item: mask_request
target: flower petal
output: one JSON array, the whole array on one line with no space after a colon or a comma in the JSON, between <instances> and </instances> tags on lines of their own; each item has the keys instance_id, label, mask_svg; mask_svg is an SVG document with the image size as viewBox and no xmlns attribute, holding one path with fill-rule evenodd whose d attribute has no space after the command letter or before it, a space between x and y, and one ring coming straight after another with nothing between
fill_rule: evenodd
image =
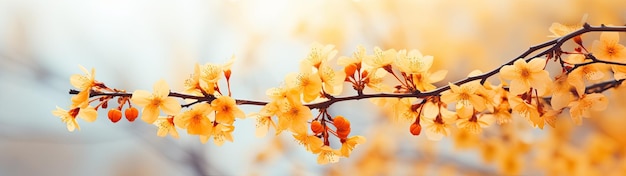
<instances>
[{"instance_id":1,"label":"flower petal","mask_svg":"<svg viewBox=\"0 0 626 176\"><path fill-rule=\"evenodd\" d=\"M174 115L179 113L181 109L181 105L180 104L175 98L171 97L166 97L168 98L163 98L161 102L160 107L166 114L170 115Z\"/></svg>"},{"instance_id":2,"label":"flower petal","mask_svg":"<svg viewBox=\"0 0 626 176\"><path fill-rule=\"evenodd\" d=\"M552 97L551 102L553 109L558 110L567 107L572 98L571 97L571 93L569 92L555 92Z\"/></svg>"},{"instance_id":3,"label":"flower petal","mask_svg":"<svg viewBox=\"0 0 626 176\"><path fill-rule=\"evenodd\" d=\"M138 90L134 91L131 97L131 102L140 106L143 107L151 103L151 95L148 91L142 90Z\"/></svg>"},{"instance_id":4,"label":"flower petal","mask_svg":"<svg viewBox=\"0 0 626 176\"><path fill-rule=\"evenodd\" d=\"M589 94L585 96L585 99L589 99L589 101L593 101L593 103L591 103L591 105L590 109L597 111L601 111L606 109L608 105L608 99L602 94L596 93L592 93L594 94Z\"/></svg>"},{"instance_id":5,"label":"flower petal","mask_svg":"<svg viewBox=\"0 0 626 176\"><path fill-rule=\"evenodd\" d=\"M429 79L430 83L433 83L438 82L444 79L448 72L447 70L441 70L437 71L429 75Z\"/></svg>"},{"instance_id":6,"label":"flower petal","mask_svg":"<svg viewBox=\"0 0 626 176\"><path fill-rule=\"evenodd\" d=\"M153 88L154 92L153 94L158 97L167 97L169 94L170 90L169 86L165 80L161 79L154 84Z\"/></svg>"},{"instance_id":7,"label":"flower petal","mask_svg":"<svg viewBox=\"0 0 626 176\"><path fill-rule=\"evenodd\" d=\"M532 79L531 77L530 83L533 88L537 89L537 92L540 96L549 93L548 91L548 87L551 87L552 81L547 71L541 71L541 72L533 74Z\"/></svg>"},{"instance_id":8,"label":"flower petal","mask_svg":"<svg viewBox=\"0 0 626 176\"><path fill-rule=\"evenodd\" d=\"M435 105L436 104L431 101L429 101L425 103L422 108L423 108L422 110L423 116L421 116L425 119L432 120L434 120L439 113L440 113L439 106Z\"/></svg>"},{"instance_id":9,"label":"flower petal","mask_svg":"<svg viewBox=\"0 0 626 176\"><path fill-rule=\"evenodd\" d=\"M80 128L76 121L72 119L73 120L68 121L67 123L67 127L68 131L72 132L76 129L80 129Z\"/></svg>"},{"instance_id":10,"label":"flower petal","mask_svg":"<svg viewBox=\"0 0 626 176\"><path fill-rule=\"evenodd\" d=\"M600 36L600 41L610 44L614 44L619 42L619 33L617 32L602 32Z\"/></svg>"},{"instance_id":11,"label":"flower petal","mask_svg":"<svg viewBox=\"0 0 626 176\"><path fill-rule=\"evenodd\" d=\"M506 65L508 66L503 66L500 70L500 74L501 78L508 80L510 80L515 79L519 77L519 75L514 66Z\"/></svg>"},{"instance_id":12,"label":"flower petal","mask_svg":"<svg viewBox=\"0 0 626 176\"><path fill-rule=\"evenodd\" d=\"M509 92L514 95L518 95L526 92L529 91L530 86L527 82L519 80L520 79L514 79L509 83L511 84L509 88Z\"/></svg>"},{"instance_id":13,"label":"flower petal","mask_svg":"<svg viewBox=\"0 0 626 176\"><path fill-rule=\"evenodd\" d=\"M158 117L160 113L158 107L151 105L147 105L149 106L144 107L142 111L142 117L141 117L143 121L150 124L154 123L154 122Z\"/></svg>"},{"instance_id":14,"label":"flower petal","mask_svg":"<svg viewBox=\"0 0 626 176\"><path fill-rule=\"evenodd\" d=\"M481 97L477 95L471 95L469 98L469 100L470 102L477 111L482 111L486 109L486 104L485 100Z\"/></svg>"},{"instance_id":15,"label":"flower petal","mask_svg":"<svg viewBox=\"0 0 626 176\"><path fill-rule=\"evenodd\" d=\"M94 108L88 107L86 108L81 108L79 112L78 117L82 118L83 119L88 122L94 122L96 120L97 116L97 112Z\"/></svg>"},{"instance_id":16,"label":"flower petal","mask_svg":"<svg viewBox=\"0 0 626 176\"><path fill-rule=\"evenodd\" d=\"M442 93L441 97L441 101L446 103L447 104L458 101L459 97L459 94L450 92L451 91L445 91L448 93Z\"/></svg>"},{"instance_id":17,"label":"flower petal","mask_svg":"<svg viewBox=\"0 0 626 176\"><path fill-rule=\"evenodd\" d=\"M535 58L528 62L528 68L532 71L539 71L544 69L546 62L546 60L542 58Z\"/></svg>"},{"instance_id":18,"label":"flower petal","mask_svg":"<svg viewBox=\"0 0 626 176\"><path fill-rule=\"evenodd\" d=\"M82 75L76 74L72 75L71 74L70 81L71 85L78 89L82 90L81 91L87 88L85 83L90 80L88 78Z\"/></svg>"}]
</instances>

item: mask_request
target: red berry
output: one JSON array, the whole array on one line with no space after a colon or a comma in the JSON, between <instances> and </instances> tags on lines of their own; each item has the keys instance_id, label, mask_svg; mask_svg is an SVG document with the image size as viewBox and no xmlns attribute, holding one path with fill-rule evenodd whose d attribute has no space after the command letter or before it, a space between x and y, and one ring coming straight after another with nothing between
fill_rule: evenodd
<instances>
[{"instance_id":1,"label":"red berry","mask_svg":"<svg viewBox=\"0 0 626 176\"><path fill-rule=\"evenodd\" d=\"M410 132L414 135L416 136L420 134L421 132L421 125L418 123L413 123L410 127Z\"/></svg>"},{"instance_id":2,"label":"red berry","mask_svg":"<svg viewBox=\"0 0 626 176\"><path fill-rule=\"evenodd\" d=\"M121 119L122 115L120 110L118 109L113 109L109 110L108 114L108 118L114 123L118 122Z\"/></svg>"},{"instance_id":3,"label":"red berry","mask_svg":"<svg viewBox=\"0 0 626 176\"><path fill-rule=\"evenodd\" d=\"M130 122L133 122L138 116L138 110L136 108L132 107L125 109L125 115L126 119Z\"/></svg>"}]
</instances>

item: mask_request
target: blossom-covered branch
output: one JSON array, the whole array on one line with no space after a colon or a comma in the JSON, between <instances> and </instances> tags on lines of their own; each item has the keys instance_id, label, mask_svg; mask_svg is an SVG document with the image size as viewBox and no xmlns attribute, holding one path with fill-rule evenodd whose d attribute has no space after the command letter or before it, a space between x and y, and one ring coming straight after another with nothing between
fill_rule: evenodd
<instances>
[{"instance_id":1,"label":"blossom-covered branch","mask_svg":"<svg viewBox=\"0 0 626 176\"><path fill-rule=\"evenodd\" d=\"M366 141L363 136L350 136L351 129L350 120L340 115L331 115L328 110L334 103L365 99L371 99L374 104L392 112L390 116L394 120L410 124L409 133L419 136L423 130L429 139L438 140L445 136L449 136L453 127L474 134L480 134L482 130L496 122L501 125L510 122L514 113L528 120L532 126L543 129L545 124L553 126L558 115L568 109L571 117L579 125L584 117L588 117L589 111L606 109L608 101L602 92L620 85L626 77L626 48L619 43L619 36L616 32L626 32L626 26L593 26L582 24L573 27L556 24L549 28L556 38L530 48L515 58L488 72L473 71L467 77L440 87L433 86L447 75L447 70L430 71L435 57L422 54L417 50L374 49L371 55L361 46L350 56L338 57L336 64L332 63L337 53L333 45L314 44L310 52L300 65L298 72L287 75L283 86L269 89L266 93L271 101L259 101L233 98L230 85L231 67L235 57L225 64L208 63L204 65L196 64L190 78L185 81L185 91L172 91L163 79L154 84L153 92L138 90L131 93L120 89L110 88L103 83L95 80L95 71L82 68L86 75L73 75L69 80L77 90L72 89L69 93L74 94L69 111L59 108L52 113L62 118L71 132L78 127L75 117L81 117L88 121L95 120L98 108L107 108L109 100L117 99L118 107L110 109L108 116L114 123L121 119L121 110L127 105L125 116L132 122L139 114L133 105L141 107L141 120L158 126L158 135L178 137L178 129L186 130L188 134L198 136L203 143L212 138L217 146L233 139L235 117L241 119L251 116L257 119L257 136L263 136L273 127L277 133L288 131L310 152L318 155L318 162L322 164L337 161L339 157L348 157L355 146ZM581 35L591 32L602 32L599 40L594 41L591 49L585 46ZM553 78L546 69L546 64L554 62L561 66L561 73ZM259 112L246 115L238 105L249 105L264 106ZM355 95L340 96L344 91L343 85L351 85ZM341 143L341 149L330 148L331 138L337 138ZM487 81L496 74L500 74L501 82L496 85ZM571 49L563 49L563 43L573 40L576 45ZM396 81L394 85L384 83L385 78ZM310 111L315 109L319 112L315 115ZM607 78L610 72L614 78ZM187 100L183 104L180 99Z\"/></svg>"}]
</instances>

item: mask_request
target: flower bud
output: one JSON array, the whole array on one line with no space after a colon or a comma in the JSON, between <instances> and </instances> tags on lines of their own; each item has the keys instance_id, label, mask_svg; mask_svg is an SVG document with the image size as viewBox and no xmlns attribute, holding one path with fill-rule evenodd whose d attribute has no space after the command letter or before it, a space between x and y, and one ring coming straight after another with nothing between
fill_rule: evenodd
<instances>
[{"instance_id":1,"label":"flower bud","mask_svg":"<svg viewBox=\"0 0 626 176\"><path fill-rule=\"evenodd\" d=\"M355 64L349 64L351 65L347 65L344 69L345 74L346 72L346 77L353 76L356 71L356 69L357 69Z\"/></svg>"},{"instance_id":2,"label":"flower bud","mask_svg":"<svg viewBox=\"0 0 626 176\"><path fill-rule=\"evenodd\" d=\"M579 35L575 37L574 36L574 40L578 45L583 46L583 42L581 36Z\"/></svg>"},{"instance_id":3,"label":"flower bud","mask_svg":"<svg viewBox=\"0 0 626 176\"><path fill-rule=\"evenodd\" d=\"M345 129L350 128L350 122L342 116L337 116L333 119L333 123L335 127L339 130L340 129Z\"/></svg>"},{"instance_id":4,"label":"flower bud","mask_svg":"<svg viewBox=\"0 0 626 176\"><path fill-rule=\"evenodd\" d=\"M418 123L414 123L410 126L410 130L411 134L415 135L416 136L420 134L421 132L421 125Z\"/></svg>"},{"instance_id":5,"label":"flower bud","mask_svg":"<svg viewBox=\"0 0 626 176\"><path fill-rule=\"evenodd\" d=\"M224 73L224 77L225 75L226 80L229 80L231 75L231 70L229 69L224 71L223 70Z\"/></svg>"},{"instance_id":6,"label":"flower bud","mask_svg":"<svg viewBox=\"0 0 626 176\"><path fill-rule=\"evenodd\" d=\"M126 119L130 122L133 122L138 116L138 110L136 108L132 107L125 109L125 115Z\"/></svg>"},{"instance_id":7,"label":"flower bud","mask_svg":"<svg viewBox=\"0 0 626 176\"><path fill-rule=\"evenodd\" d=\"M321 123L320 121L314 121L312 122L310 127L314 134L318 134L323 132L324 131L324 127Z\"/></svg>"},{"instance_id":8,"label":"flower bud","mask_svg":"<svg viewBox=\"0 0 626 176\"><path fill-rule=\"evenodd\" d=\"M108 113L108 117L111 121L111 122L115 123L117 122L121 119L122 115L120 110L118 109L110 109Z\"/></svg>"},{"instance_id":9,"label":"flower bud","mask_svg":"<svg viewBox=\"0 0 626 176\"><path fill-rule=\"evenodd\" d=\"M348 135L350 134L351 130L350 122L342 116L337 116L333 119L333 123L337 130L336 129L337 134L340 139L347 138Z\"/></svg>"},{"instance_id":10,"label":"flower bud","mask_svg":"<svg viewBox=\"0 0 626 176\"><path fill-rule=\"evenodd\" d=\"M337 129L337 135L340 139L344 139L348 137L351 131L351 128L349 127L347 128Z\"/></svg>"}]
</instances>

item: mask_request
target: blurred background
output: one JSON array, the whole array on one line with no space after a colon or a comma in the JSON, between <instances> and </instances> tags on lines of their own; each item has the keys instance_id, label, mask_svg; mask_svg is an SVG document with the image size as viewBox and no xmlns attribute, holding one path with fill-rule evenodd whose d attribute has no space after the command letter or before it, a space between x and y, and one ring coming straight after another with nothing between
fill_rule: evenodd
<instances>
[{"instance_id":1,"label":"blurred background","mask_svg":"<svg viewBox=\"0 0 626 176\"><path fill-rule=\"evenodd\" d=\"M0 0L0 152L0 175L319 175L323 174L336 175L565 175L624 174L626 170L624 124L624 91L609 91L611 108L607 112L597 113L581 126L573 126L568 115L561 116L562 123L557 128L533 129L526 121L519 118L509 125L490 127L485 133L478 136L457 132L439 142L428 141L424 136L411 136L407 124L395 124L367 100L336 104L331 110L333 115L344 115L353 122L352 134L366 136L367 143L357 147L352 157L330 165L316 165L316 156L307 152L287 134L258 138L254 136L255 120L248 119L236 121L235 142L218 147L210 143L202 145L197 138L182 134L179 140L157 137L154 125L122 121L113 125L101 111L97 122L89 123L79 120L81 131L68 132L62 122L50 113L57 106L65 108L71 105L69 75L81 73L78 65L96 69L96 79L112 87L129 90L151 90L154 82L164 78L174 90L181 90L185 79L192 73L194 63L224 63L233 55L237 56L231 81L234 98L266 100L265 89L279 86L287 73L298 71L297 64L307 55L311 43L333 44L342 56L349 56L358 45L363 45L371 53L373 47L401 49L419 49L422 53L435 56L434 70L445 69L451 71L441 85L463 78L474 69L488 71L524 52L528 47L550 40L548 28L553 22L576 24L586 13L590 24L626 24L626 1L542 1L538 0L488 1L380 1L369 0L337 1L324 0L274 1L221 0L209 1L194 0L176 1L154 0L55 0ZM585 44L589 45L597 38L597 34L585 35ZM246 106L242 109L247 113L258 111L259 107ZM345 94L353 94L346 85Z\"/></svg>"}]
</instances>

